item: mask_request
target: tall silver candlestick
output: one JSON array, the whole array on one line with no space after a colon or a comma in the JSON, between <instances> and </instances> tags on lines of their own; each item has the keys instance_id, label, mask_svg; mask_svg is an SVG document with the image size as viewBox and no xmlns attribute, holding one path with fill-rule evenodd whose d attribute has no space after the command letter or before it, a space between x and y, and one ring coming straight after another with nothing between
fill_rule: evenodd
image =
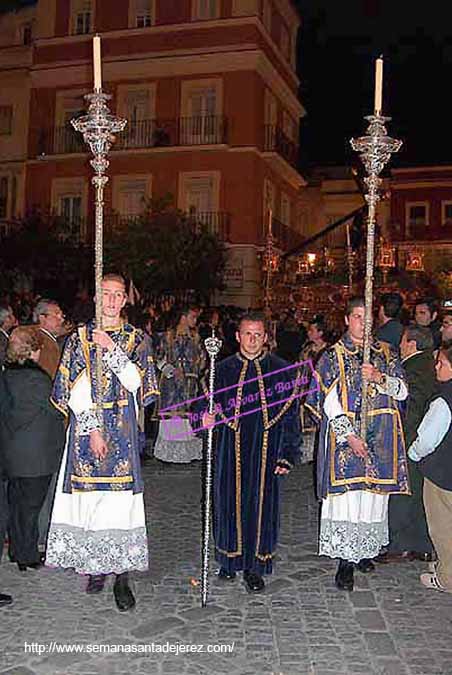
<instances>
[{"instance_id":1,"label":"tall silver candlestick","mask_svg":"<svg viewBox=\"0 0 452 675\"><path fill-rule=\"evenodd\" d=\"M370 363L370 352L372 328L373 308L374 261L376 205L380 199L379 189L383 180L379 177L385 165L390 161L391 155L400 149L402 141L388 137L385 125L391 118L376 113L365 118L369 121L366 136L350 140L353 150L358 152L366 170L367 176L364 180L367 187L365 198L368 205L366 262L365 291L365 319L364 328L363 359L364 363ZM366 442L368 401L368 382L363 378L361 397L361 415L360 434L362 439Z\"/></svg>"},{"instance_id":2,"label":"tall silver candlestick","mask_svg":"<svg viewBox=\"0 0 452 675\"><path fill-rule=\"evenodd\" d=\"M109 166L108 153L115 138L114 134L123 130L128 120L116 117L110 113L107 102L112 97L98 89L84 97L88 105L88 111L86 115L70 120L74 129L82 134L85 142L89 147L94 157L89 161L95 173L92 179L92 183L95 189L95 321L97 329L102 329L102 293L103 257L104 189L109 180L106 172ZM100 346L96 346L96 400L99 414L102 409L102 351Z\"/></svg>"}]
</instances>

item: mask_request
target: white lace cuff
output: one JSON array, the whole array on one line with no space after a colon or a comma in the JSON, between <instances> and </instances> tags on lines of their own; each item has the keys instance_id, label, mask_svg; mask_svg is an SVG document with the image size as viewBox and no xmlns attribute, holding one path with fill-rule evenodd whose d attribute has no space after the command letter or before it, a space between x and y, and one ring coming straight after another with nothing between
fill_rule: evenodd
<instances>
[{"instance_id":1,"label":"white lace cuff","mask_svg":"<svg viewBox=\"0 0 452 675\"><path fill-rule=\"evenodd\" d=\"M337 443L347 443L347 437L352 434L356 435L354 428L349 418L345 414L341 414L334 418L330 422L331 428L335 435Z\"/></svg>"},{"instance_id":2,"label":"white lace cuff","mask_svg":"<svg viewBox=\"0 0 452 675\"><path fill-rule=\"evenodd\" d=\"M116 345L113 350L109 351L103 356L103 360L112 371L118 376L122 371L128 364L130 362L128 356L124 353L120 347Z\"/></svg>"},{"instance_id":3,"label":"white lace cuff","mask_svg":"<svg viewBox=\"0 0 452 675\"><path fill-rule=\"evenodd\" d=\"M386 375L384 383L381 385L377 384L377 389L380 393L385 394L396 399L397 399L401 396L403 386L403 382L400 378Z\"/></svg>"},{"instance_id":4,"label":"white lace cuff","mask_svg":"<svg viewBox=\"0 0 452 675\"><path fill-rule=\"evenodd\" d=\"M95 410L86 410L88 411L83 411L76 415L78 430L79 435L88 435L91 431L102 428L101 427Z\"/></svg>"}]
</instances>

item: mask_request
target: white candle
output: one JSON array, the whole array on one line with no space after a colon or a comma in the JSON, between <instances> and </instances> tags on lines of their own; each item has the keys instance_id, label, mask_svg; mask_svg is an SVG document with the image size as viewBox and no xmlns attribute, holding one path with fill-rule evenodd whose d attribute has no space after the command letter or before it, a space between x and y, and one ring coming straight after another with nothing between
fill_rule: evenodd
<instances>
[{"instance_id":1,"label":"white candle","mask_svg":"<svg viewBox=\"0 0 452 675\"><path fill-rule=\"evenodd\" d=\"M94 89L99 92L102 88L101 62L101 41L100 36L96 35L93 39L93 53L94 75Z\"/></svg>"},{"instance_id":2,"label":"white candle","mask_svg":"<svg viewBox=\"0 0 452 675\"><path fill-rule=\"evenodd\" d=\"M375 87L374 110L375 114L377 115L381 114L382 108L382 92L383 70L383 58L381 57L376 60L375 65Z\"/></svg>"},{"instance_id":3,"label":"white candle","mask_svg":"<svg viewBox=\"0 0 452 675\"><path fill-rule=\"evenodd\" d=\"M272 209L269 209L269 225L268 230L271 235L272 232L272 217L273 219L272 213Z\"/></svg>"}]
</instances>

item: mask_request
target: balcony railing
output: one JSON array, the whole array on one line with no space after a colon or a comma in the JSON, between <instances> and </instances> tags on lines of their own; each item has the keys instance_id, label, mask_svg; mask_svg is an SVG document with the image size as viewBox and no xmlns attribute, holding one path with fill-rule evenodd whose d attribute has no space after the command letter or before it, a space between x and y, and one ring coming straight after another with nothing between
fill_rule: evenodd
<instances>
[{"instance_id":1,"label":"balcony railing","mask_svg":"<svg viewBox=\"0 0 452 675\"><path fill-rule=\"evenodd\" d=\"M112 147L112 151L146 148L223 144L227 142L227 122L224 116L211 115L195 117L184 117L166 121L149 119L128 122L125 130L117 135L116 141ZM32 149L31 156L37 156L86 152L87 148L80 134L69 125L42 130L37 136L36 152Z\"/></svg>"},{"instance_id":2,"label":"balcony railing","mask_svg":"<svg viewBox=\"0 0 452 675\"><path fill-rule=\"evenodd\" d=\"M275 218L272 218L272 234L274 238L276 246L283 251L287 251L300 245L305 238L302 234L290 226L283 223ZM267 236L268 235L267 222L262 224L260 241L261 245L265 245Z\"/></svg>"},{"instance_id":3,"label":"balcony railing","mask_svg":"<svg viewBox=\"0 0 452 675\"><path fill-rule=\"evenodd\" d=\"M230 214L225 212L199 212L195 213L186 214L187 220L196 231L200 231L202 226L206 227L209 233L214 234L222 241L228 241L230 237ZM105 214L104 222L105 224L105 231L107 235L115 229L137 221L141 221L144 215L126 214L112 213L110 212Z\"/></svg>"},{"instance_id":4,"label":"balcony railing","mask_svg":"<svg viewBox=\"0 0 452 675\"><path fill-rule=\"evenodd\" d=\"M209 233L216 235L221 241L229 241L230 237L230 214L225 212L198 212L193 214L188 214L188 219L192 222L195 227L199 228L200 224L206 227Z\"/></svg>"},{"instance_id":5,"label":"balcony railing","mask_svg":"<svg viewBox=\"0 0 452 675\"><path fill-rule=\"evenodd\" d=\"M267 152L275 152L282 156L287 162L293 166L296 166L298 158L298 146L291 140L285 134L280 127L273 125L265 125L265 135L264 150Z\"/></svg>"}]
</instances>

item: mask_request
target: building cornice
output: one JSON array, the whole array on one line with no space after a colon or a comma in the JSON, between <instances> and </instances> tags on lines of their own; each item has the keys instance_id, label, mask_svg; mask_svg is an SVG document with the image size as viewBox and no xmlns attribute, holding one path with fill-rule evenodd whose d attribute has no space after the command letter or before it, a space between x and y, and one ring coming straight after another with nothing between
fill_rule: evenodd
<instances>
[{"instance_id":1,"label":"building cornice","mask_svg":"<svg viewBox=\"0 0 452 675\"><path fill-rule=\"evenodd\" d=\"M452 172L452 165L434 165L430 166L423 166L413 167L397 168L391 169L391 174L396 175L402 175L408 173L412 174L417 173L440 172Z\"/></svg>"},{"instance_id":2,"label":"building cornice","mask_svg":"<svg viewBox=\"0 0 452 675\"><path fill-rule=\"evenodd\" d=\"M299 80L290 62L285 59L258 17L254 16L238 17L208 21L188 22L179 24L159 25L144 28L109 31L101 33L103 39L124 38L129 38L133 35L139 36L143 35L151 37L157 34L165 34L177 32L186 32L212 29L217 28L226 29L231 26L252 26L256 27L271 49L274 56L282 67L294 87L299 87ZM64 45L66 46L71 43L78 43L91 42L93 34L73 35L59 37L41 38L35 41L36 51L41 47ZM127 54L128 58L154 58L158 55L171 56L178 52L172 49L165 52L155 52ZM231 45L213 48L208 47L203 49L204 52L208 51L213 52L216 48L220 51L227 51L231 49ZM70 62L57 62L51 65L57 67L65 67ZM48 64L42 64L36 63L33 68L48 67ZM113 61L114 57L102 60L104 64ZM192 50L176 50L183 53L191 53ZM232 45L240 50L244 45ZM115 58L123 59L124 55ZM87 60L80 63L88 63Z\"/></svg>"},{"instance_id":3,"label":"building cornice","mask_svg":"<svg viewBox=\"0 0 452 675\"><path fill-rule=\"evenodd\" d=\"M391 183L391 190L395 192L401 190L415 190L421 188L452 188L452 180L440 180L432 178L431 180L415 180L408 182L403 182Z\"/></svg>"},{"instance_id":4,"label":"building cornice","mask_svg":"<svg viewBox=\"0 0 452 675\"><path fill-rule=\"evenodd\" d=\"M294 93L265 54L259 49L249 49L238 51L239 45L233 45L230 51L200 53L196 50L192 53L184 53L175 57L173 53L168 53L171 59L166 56L147 58L141 55L137 57L132 56L111 58L103 60L103 69L104 81L108 83L121 81L183 76L193 76L233 72L246 70L256 71L296 118L304 116L305 110ZM92 79L91 64L87 61L67 61L47 66L34 66L31 75L33 88L67 88L84 85Z\"/></svg>"}]
</instances>

